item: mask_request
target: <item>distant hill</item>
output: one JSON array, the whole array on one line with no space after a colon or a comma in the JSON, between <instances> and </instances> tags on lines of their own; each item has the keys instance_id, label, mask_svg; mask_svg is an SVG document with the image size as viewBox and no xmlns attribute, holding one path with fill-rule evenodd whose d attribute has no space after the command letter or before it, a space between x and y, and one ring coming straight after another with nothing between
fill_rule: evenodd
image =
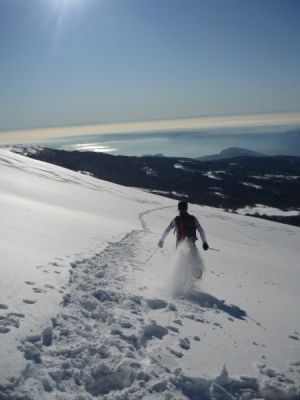
<instances>
[{"instance_id":1,"label":"distant hill","mask_svg":"<svg viewBox=\"0 0 300 400\"><path fill-rule=\"evenodd\" d=\"M29 157L71 169L101 179L127 186L143 188L151 192L176 199L188 199L190 203L201 204L231 210L247 207L254 207L259 204L283 210L299 210L300 170L300 157L284 156L270 156L264 157L244 156L206 161L185 158L152 156L144 157L122 156L109 155L104 153L69 151L29 146L13 146L12 151ZM300 217L296 216L292 221L290 216L288 222L300 226Z\"/></svg>"},{"instance_id":2,"label":"distant hill","mask_svg":"<svg viewBox=\"0 0 300 400\"><path fill-rule=\"evenodd\" d=\"M196 158L197 160L204 161L227 159L231 158L244 156L251 157L268 157L265 154L251 150L243 148L237 147L230 147L221 151L220 153Z\"/></svg>"}]
</instances>

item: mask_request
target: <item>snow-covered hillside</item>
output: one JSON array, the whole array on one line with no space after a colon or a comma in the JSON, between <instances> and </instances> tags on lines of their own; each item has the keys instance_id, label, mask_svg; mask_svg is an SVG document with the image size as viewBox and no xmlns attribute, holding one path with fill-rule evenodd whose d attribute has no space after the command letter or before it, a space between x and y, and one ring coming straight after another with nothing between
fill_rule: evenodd
<instances>
[{"instance_id":1,"label":"snow-covered hillside","mask_svg":"<svg viewBox=\"0 0 300 400\"><path fill-rule=\"evenodd\" d=\"M204 226L210 246L217 249L201 253L200 265L206 266L201 280L196 280L191 269L193 261L186 257L184 247L175 253L173 234L169 235L163 250L156 250L157 242L163 230L176 213L176 201L131 188L126 188L2 150L0 154L0 249L1 253L0 310L0 399L214 399L300 399L300 351L299 228L227 213L208 207L190 206L190 212L196 215Z\"/></svg>"}]
</instances>

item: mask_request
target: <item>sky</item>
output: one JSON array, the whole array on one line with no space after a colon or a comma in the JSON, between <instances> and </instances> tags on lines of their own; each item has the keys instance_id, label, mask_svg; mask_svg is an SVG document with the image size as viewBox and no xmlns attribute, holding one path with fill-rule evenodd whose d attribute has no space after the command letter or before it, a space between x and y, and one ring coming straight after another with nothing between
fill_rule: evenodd
<instances>
[{"instance_id":1,"label":"sky","mask_svg":"<svg viewBox=\"0 0 300 400\"><path fill-rule=\"evenodd\" d=\"M289 113L300 112L300 1L296 0L122 0L0 0L0 131L56 127L68 125L107 124L132 121L185 119L189 117Z\"/></svg>"}]
</instances>

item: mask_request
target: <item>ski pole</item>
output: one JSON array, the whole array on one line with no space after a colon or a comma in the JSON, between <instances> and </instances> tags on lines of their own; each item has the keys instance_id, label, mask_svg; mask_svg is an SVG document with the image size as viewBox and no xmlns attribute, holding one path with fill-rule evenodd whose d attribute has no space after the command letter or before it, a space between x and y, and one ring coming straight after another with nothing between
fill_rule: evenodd
<instances>
[{"instance_id":1,"label":"ski pole","mask_svg":"<svg viewBox=\"0 0 300 400\"><path fill-rule=\"evenodd\" d=\"M144 263L144 265L148 263L156 253L158 250L158 246L154 251L147 259Z\"/></svg>"},{"instance_id":2,"label":"ski pole","mask_svg":"<svg viewBox=\"0 0 300 400\"><path fill-rule=\"evenodd\" d=\"M209 250L215 251L219 251L217 252L221 251L218 249L214 249L216 248L209 247Z\"/></svg>"}]
</instances>

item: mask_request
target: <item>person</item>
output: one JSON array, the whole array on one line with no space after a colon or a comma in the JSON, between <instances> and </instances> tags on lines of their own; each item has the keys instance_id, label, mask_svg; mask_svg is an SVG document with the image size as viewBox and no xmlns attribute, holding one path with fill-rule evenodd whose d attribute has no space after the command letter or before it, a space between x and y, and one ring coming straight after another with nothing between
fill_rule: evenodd
<instances>
[{"instance_id":1,"label":"person","mask_svg":"<svg viewBox=\"0 0 300 400\"><path fill-rule=\"evenodd\" d=\"M162 248L164 244L164 241L168 234L172 229L175 229L176 235L176 249L181 241L187 240L189 244L193 247L195 247L195 243L197 239L196 230L199 232L202 242L202 246L205 251L209 249L206 238L205 233L197 218L192 215L188 213L188 203L185 201L180 201L178 204L179 215L174 218L166 229L163 233L161 238L158 243L158 247Z\"/></svg>"}]
</instances>

